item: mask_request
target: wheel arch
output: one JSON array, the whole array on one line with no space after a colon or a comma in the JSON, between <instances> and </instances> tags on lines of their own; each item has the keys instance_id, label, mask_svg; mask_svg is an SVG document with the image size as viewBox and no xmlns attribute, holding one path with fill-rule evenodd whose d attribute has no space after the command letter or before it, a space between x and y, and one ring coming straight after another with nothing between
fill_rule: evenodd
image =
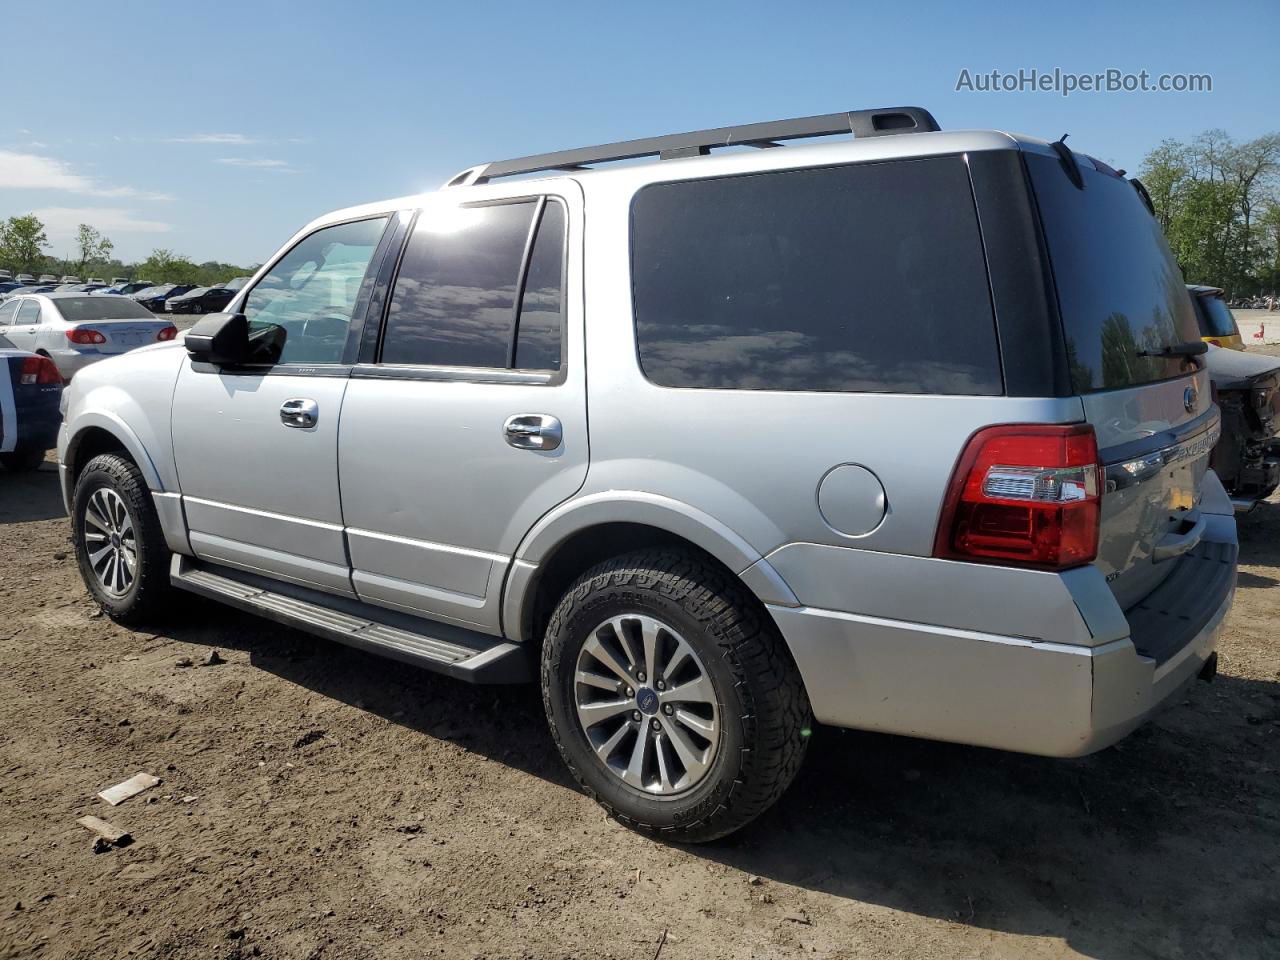
<instances>
[{"instance_id":1,"label":"wheel arch","mask_svg":"<svg viewBox=\"0 0 1280 960\"><path fill-rule=\"evenodd\" d=\"M640 492L612 491L575 500L544 517L528 534L518 550L504 586L502 609L504 634L518 642L541 642L542 629L552 609L572 581L588 568L606 559L646 547L668 546L689 550L705 556L742 584L763 607L769 604L800 605L788 586L757 550L726 526L698 509L674 500Z\"/></svg>"},{"instance_id":2,"label":"wheel arch","mask_svg":"<svg viewBox=\"0 0 1280 960\"><path fill-rule=\"evenodd\" d=\"M73 490L79 474L92 457L109 452L119 452L128 456L140 469L150 491L163 491L164 486L158 470L135 433L123 421L104 413L94 412L85 414L78 418L63 455L64 479L68 494Z\"/></svg>"}]
</instances>

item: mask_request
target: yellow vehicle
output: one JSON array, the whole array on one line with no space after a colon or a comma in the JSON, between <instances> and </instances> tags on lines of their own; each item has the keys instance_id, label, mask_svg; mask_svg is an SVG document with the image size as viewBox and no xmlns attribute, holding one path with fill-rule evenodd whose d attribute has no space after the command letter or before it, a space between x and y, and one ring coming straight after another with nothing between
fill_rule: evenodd
<instances>
[{"instance_id":1,"label":"yellow vehicle","mask_svg":"<svg viewBox=\"0 0 1280 960\"><path fill-rule=\"evenodd\" d=\"M1223 289L1202 285L1186 285L1194 305L1199 327L1203 341L1220 347L1244 351L1245 347L1237 323L1230 309L1222 297Z\"/></svg>"}]
</instances>

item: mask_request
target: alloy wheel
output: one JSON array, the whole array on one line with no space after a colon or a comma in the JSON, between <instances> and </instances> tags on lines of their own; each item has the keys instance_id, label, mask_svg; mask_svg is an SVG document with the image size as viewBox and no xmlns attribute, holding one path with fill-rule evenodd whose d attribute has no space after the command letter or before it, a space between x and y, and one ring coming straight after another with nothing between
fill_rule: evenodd
<instances>
[{"instance_id":1,"label":"alloy wheel","mask_svg":"<svg viewBox=\"0 0 1280 960\"><path fill-rule=\"evenodd\" d=\"M611 617L591 631L578 655L574 680L576 713L590 746L604 766L627 785L661 798L677 795L695 786L710 770L720 742L721 726L720 707L711 676L690 644L673 627L647 614L634 613Z\"/></svg>"},{"instance_id":2,"label":"alloy wheel","mask_svg":"<svg viewBox=\"0 0 1280 960\"><path fill-rule=\"evenodd\" d=\"M138 558L138 543L133 519L122 497L110 487L100 487L91 494L85 507L83 530L84 544L90 567L102 589L112 597L122 597L130 590L137 576Z\"/></svg>"}]
</instances>

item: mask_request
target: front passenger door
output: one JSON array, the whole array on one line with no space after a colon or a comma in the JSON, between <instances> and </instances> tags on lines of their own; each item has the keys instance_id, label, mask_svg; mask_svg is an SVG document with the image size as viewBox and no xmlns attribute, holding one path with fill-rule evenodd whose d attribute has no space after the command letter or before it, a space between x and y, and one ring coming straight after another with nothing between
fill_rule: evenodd
<instances>
[{"instance_id":1,"label":"front passenger door","mask_svg":"<svg viewBox=\"0 0 1280 960\"><path fill-rule=\"evenodd\" d=\"M6 337L13 349L35 352L38 328L41 318L41 309L38 300L27 298L21 301Z\"/></svg>"},{"instance_id":2,"label":"front passenger door","mask_svg":"<svg viewBox=\"0 0 1280 960\"><path fill-rule=\"evenodd\" d=\"M353 595L344 545L337 458L338 421L354 349L389 217L380 216L324 227L297 241L245 295L240 311L248 317L251 336L277 345L273 364L227 369L189 361L179 376L172 407L173 444L192 550L203 559L340 594Z\"/></svg>"}]
</instances>

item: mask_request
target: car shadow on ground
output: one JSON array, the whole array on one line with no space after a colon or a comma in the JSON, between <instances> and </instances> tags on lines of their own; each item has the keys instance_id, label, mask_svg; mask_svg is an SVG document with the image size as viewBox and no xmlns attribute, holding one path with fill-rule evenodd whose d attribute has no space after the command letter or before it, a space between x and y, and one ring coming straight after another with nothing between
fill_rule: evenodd
<instances>
[{"instance_id":1,"label":"car shadow on ground","mask_svg":"<svg viewBox=\"0 0 1280 960\"><path fill-rule=\"evenodd\" d=\"M1280 934L1280 897L1276 894L1275 864L1280 861L1280 787L1273 772L1280 767L1280 684L1221 676L1215 685L1195 684L1172 710L1110 750L1080 760L1054 760L892 736L817 728L801 775L775 808L737 836L684 851L777 883L974 927L1063 940L1088 957L1267 956ZM198 627L168 631L175 639L246 650L253 665L325 697L348 704L424 735L440 738L566 789L575 789L546 732L540 697L533 686L476 687L280 627L200 600Z\"/></svg>"},{"instance_id":2,"label":"car shadow on ground","mask_svg":"<svg viewBox=\"0 0 1280 960\"><path fill-rule=\"evenodd\" d=\"M0 525L55 519L66 516L59 488L56 464L46 460L38 470L27 472L11 472L0 467Z\"/></svg>"}]
</instances>

